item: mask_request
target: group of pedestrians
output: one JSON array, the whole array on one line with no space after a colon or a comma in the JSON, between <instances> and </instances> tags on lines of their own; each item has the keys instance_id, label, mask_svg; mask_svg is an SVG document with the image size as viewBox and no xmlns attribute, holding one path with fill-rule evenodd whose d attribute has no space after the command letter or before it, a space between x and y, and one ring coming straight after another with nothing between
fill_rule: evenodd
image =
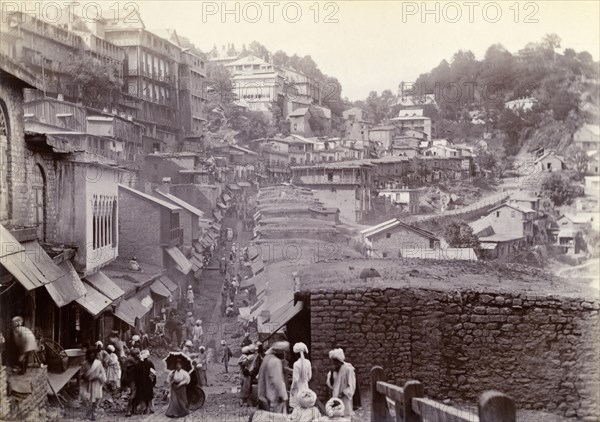
<instances>
[{"instance_id":1,"label":"group of pedestrians","mask_svg":"<svg viewBox=\"0 0 600 422\"><path fill-rule=\"evenodd\" d=\"M101 341L97 341L94 347L82 346L85 356L83 365L79 373L79 385L80 399L86 410L85 418L96 421L97 410L103 399L105 390L110 394L121 394L128 390L127 416L134 414L139 406L143 404L143 414L154 413L153 399L156 380L156 372L153 364L149 359L150 353L147 349L141 350L137 347L140 342L139 336L133 336L128 347L126 343L121 341L114 332L110 339L110 343L105 347Z\"/></svg>"},{"instance_id":2,"label":"group of pedestrians","mask_svg":"<svg viewBox=\"0 0 600 422\"><path fill-rule=\"evenodd\" d=\"M308 349L304 343L296 343L292 350L298 357L291 369L292 381L289 389L286 374L287 368L285 363L290 344L286 341L277 341L265 353L258 371L258 410L251 418L252 422L270 421L275 420L302 422L323 422L327 421L350 422L355 405L360 405L356 380L356 372L353 366L346 361L343 349L334 349L329 352L329 356L332 367L327 374L327 385L331 392L331 398L327 401L322 412L316 405L317 395L308 387L312 377L312 363L307 359ZM248 370L246 363L253 360L246 358L241 360L242 375ZM253 349L246 349L251 353Z\"/></svg>"}]
</instances>

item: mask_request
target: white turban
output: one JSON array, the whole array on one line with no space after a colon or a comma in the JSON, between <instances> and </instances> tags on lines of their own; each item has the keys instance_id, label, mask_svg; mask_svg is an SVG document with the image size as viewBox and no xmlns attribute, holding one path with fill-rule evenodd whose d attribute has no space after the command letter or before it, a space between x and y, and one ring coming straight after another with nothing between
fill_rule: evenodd
<instances>
[{"instance_id":1,"label":"white turban","mask_svg":"<svg viewBox=\"0 0 600 422\"><path fill-rule=\"evenodd\" d=\"M341 362L345 362L345 356L343 350L340 348L336 349L334 349L329 352L329 358L332 359L336 359L340 361Z\"/></svg>"},{"instance_id":2,"label":"white turban","mask_svg":"<svg viewBox=\"0 0 600 422\"><path fill-rule=\"evenodd\" d=\"M147 350L143 350L140 352L139 359L142 361L146 359L150 356L150 352Z\"/></svg>"},{"instance_id":3,"label":"white turban","mask_svg":"<svg viewBox=\"0 0 600 422\"><path fill-rule=\"evenodd\" d=\"M98 340L99 341L96 341L95 345L101 347L103 347L103 345L102 341Z\"/></svg>"},{"instance_id":4,"label":"white turban","mask_svg":"<svg viewBox=\"0 0 600 422\"><path fill-rule=\"evenodd\" d=\"M138 341L140 340L140 336L138 335L133 335L132 337L132 341Z\"/></svg>"},{"instance_id":5,"label":"white turban","mask_svg":"<svg viewBox=\"0 0 600 422\"><path fill-rule=\"evenodd\" d=\"M107 347L107 351L108 350L112 353L116 352L115 351L115 347L112 345L108 345Z\"/></svg>"},{"instance_id":6,"label":"white turban","mask_svg":"<svg viewBox=\"0 0 600 422\"><path fill-rule=\"evenodd\" d=\"M299 343L294 344L293 349L294 353L295 353L302 354L300 353L308 354L308 350L307 346L303 343L301 342L297 342Z\"/></svg>"},{"instance_id":7,"label":"white turban","mask_svg":"<svg viewBox=\"0 0 600 422\"><path fill-rule=\"evenodd\" d=\"M331 417L342 416L344 415L344 410L345 408L343 403L340 399L336 398L331 398L326 404L325 408L327 416L331 418Z\"/></svg>"}]
</instances>

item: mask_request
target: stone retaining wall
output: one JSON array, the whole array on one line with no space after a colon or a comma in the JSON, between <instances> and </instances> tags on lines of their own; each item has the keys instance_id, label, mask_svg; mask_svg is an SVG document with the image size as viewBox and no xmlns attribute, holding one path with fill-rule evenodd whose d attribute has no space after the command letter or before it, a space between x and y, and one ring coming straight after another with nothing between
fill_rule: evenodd
<instances>
[{"instance_id":1,"label":"stone retaining wall","mask_svg":"<svg viewBox=\"0 0 600 422\"><path fill-rule=\"evenodd\" d=\"M494 295L475 292L445 292L416 289L321 290L300 294L310 296L311 330L311 354L314 378L311 384L318 389L321 397L326 398L325 375L330 366L326 353L334 347L343 347L349 362L357 368L362 386L368 386L371 367L381 365L385 370L389 381L401 385L408 379L416 379L424 383L426 395L439 400L446 399L474 402L484 390L495 389L513 396L519 408L540 409L593 421L598 419L600 388L598 302L542 296L518 295Z\"/></svg>"},{"instance_id":2,"label":"stone retaining wall","mask_svg":"<svg viewBox=\"0 0 600 422\"><path fill-rule=\"evenodd\" d=\"M47 368L28 368L26 375L7 375L8 368L0 365L0 420L13 421L42 421L46 419L46 414L48 379ZM13 396L7 396L7 392L6 383L8 379L14 377L29 383L31 387L31 393L20 400Z\"/></svg>"}]
</instances>

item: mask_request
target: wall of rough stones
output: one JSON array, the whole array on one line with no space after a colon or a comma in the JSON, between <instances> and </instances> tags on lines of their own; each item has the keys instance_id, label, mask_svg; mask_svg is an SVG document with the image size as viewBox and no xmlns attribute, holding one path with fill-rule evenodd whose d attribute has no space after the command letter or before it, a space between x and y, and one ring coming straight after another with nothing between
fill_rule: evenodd
<instances>
[{"instance_id":1,"label":"wall of rough stones","mask_svg":"<svg viewBox=\"0 0 600 422\"><path fill-rule=\"evenodd\" d=\"M342 347L349 362L356 367L363 387L369 385L370 369L379 364L385 369L389 381L401 385L408 379L416 379L424 383L426 395L439 400L447 399L474 402L483 391L491 389L502 391L513 396L520 409L538 409L591 421L598 419L600 388L598 302L579 299L524 295L498 295L473 292L446 292L416 289L372 289L358 290L321 290L299 295L309 295L311 326L311 354L314 378L311 385L318 390L321 398L326 398L325 376L330 364L327 358L328 351L335 347Z\"/></svg>"},{"instance_id":2,"label":"wall of rough stones","mask_svg":"<svg viewBox=\"0 0 600 422\"><path fill-rule=\"evenodd\" d=\"M47 392L48 379L47 368L28 368L26 375L12 376L7 373L8 369L4 366L0 366L0 420L5 421L41 421L46 420ZM11 396L7 396L7 381L9 377L17 377L29 383L31 388L31 394L28 394L21 399Z\"/></svg>"}]
</instances>

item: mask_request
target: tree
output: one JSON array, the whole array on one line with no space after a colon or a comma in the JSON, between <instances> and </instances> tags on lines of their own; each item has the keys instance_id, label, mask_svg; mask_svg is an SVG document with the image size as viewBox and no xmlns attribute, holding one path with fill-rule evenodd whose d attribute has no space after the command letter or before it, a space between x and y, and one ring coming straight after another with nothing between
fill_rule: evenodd
<instances>
[{"instance_id":1,"label":"tree","mask_svg":"<svg viewBox=\"0 0 600 422\"><path fill-rule=\"evenodd\" d=\"M583 149L573 146L566 151L565 156L568 160L569 166L574 172L574 179L578 181L582 181L588 169L589 158L587 154Z\"/></svg>"},{"instance_id":2,"label":"tree","mask_svg":"<svg viewBox=\"0 0 600 422\"><path fill-rule=\"evenodd\" d=\"M575 183L565 175L557 172L550 174L544 178L541 185L542 195L550 199L555 206L570 205L576 197L583 196L583 187Z\"/></svg>"},{"instance_id":3,"label":"tree","mask_svg":"<svg viewBox=\"0 0 600 422\"><path fill-rule=\"evenodd\" d=\"M98 60L84 53L72 56L66 65L65 70L75 87L75 92L72 93L83 105L96 108L102 108L113 103L113 98L117 97L120 89L120 85L118 75L118 70L116 66L102 63ZM138 95L136 91L129 94Z\"/></svg>"},{"instance_id":4,"label":"tree","mask_svg":"<svg viewBox=\"0 0 600 422\"><path fill-rule=\"evenodd\" d=\"M470 248L479 249L479 238L473 233L473 229L465 222L461 220L454 221L448 225L444 231L444 238L450 247L461 248Z\"/></svg>"}]
</instances>

